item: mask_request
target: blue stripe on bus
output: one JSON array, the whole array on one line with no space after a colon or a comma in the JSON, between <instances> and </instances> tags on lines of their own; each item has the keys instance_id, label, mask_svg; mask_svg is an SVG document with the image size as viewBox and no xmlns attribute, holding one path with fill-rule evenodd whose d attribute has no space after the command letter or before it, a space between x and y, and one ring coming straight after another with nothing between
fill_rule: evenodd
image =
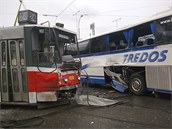
<instances>
[{"instance_id":1,"label":"blue stripe on bus","mask_svg":"<svg viewBox=\"0 0 172 129\"><path fill-rule=\"evenodd\" d=\"M105 81L104 76L86 76L82 75L81 78L80 82L81 81L83 83L89 83L96 84L105 85ZM165 90L161 89L147 88L148 91L154 91L164 93L172 93L172 90Z\"/></svg>"},{"instance_id":2,"label":"blue stripe on bus","mask_svg":"<svg viewBox=\"0 0 172 129\"><path fill-rule=\"evenodd\" d=\"M140 51L153 49L157 46L149 46L145 47L142 47L130 49L119 50L115 51L102 52L96 53L86 54L78 56L74 56L74 58L78 58L81 57L81 58L93 56L100 56L112 54L116 54L130 52Z\"/></svg>"},{"instance_id":3,"label":"blue stripe on bus","mask_svg":"<svg viewBox=\"0 0 172 129\"><path fill-rule=\"evenodd\" d=\"M164 93L172 93L172 90L167 90L159 89L151 88L147 88L148 91L154 91Z\"/></svg>"},{"instance_id":4,"label":"blue stripe on bus","mask_svg":"<svg viewBox=\"0 0 172 129\"><path fill-rule=\"evenodd\" d=\"M104 85L105 83L105 81L104 76L81 76L80 82L81 81L83 83L88 83L99 84Z\"/></svg>"},{"instance_id":5,"label":"blue stripe on bus","mask_svg":"<svg viewBox=\"0 0 172 129\"><path fill-rule=\"evenodd\" d=\"M92 75L88 75L91 77L97 77L104 78L104 76ZM80 75L83 77L87 77L87 75Z\"/></svg>"}]
</instances>

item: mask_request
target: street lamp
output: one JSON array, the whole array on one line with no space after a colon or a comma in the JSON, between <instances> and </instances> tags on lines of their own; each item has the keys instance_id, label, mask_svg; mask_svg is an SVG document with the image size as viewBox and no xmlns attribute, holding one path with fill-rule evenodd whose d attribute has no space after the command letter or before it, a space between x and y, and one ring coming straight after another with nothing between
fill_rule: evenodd
<instances>
[{"instance_id":1,"label":"street lamp","mask_svg":"<svg viewBox=\"0 0 172 129\"><path fill-rule=\"evenodd\" d=\"M116 28L118 28L118 21L122 19L120 18L117 19L111 22L116 22Z\"/></svg>"},{"instance_id":2,"label":"street lamp","mask_svg":"<svg viewBox=\"0 0 172 129\"><path fill-rule=\"evenodd\" d=\"M73 16L76 16L76 32L78 28L77 19L77 14L81 11L77 11L74 15L73 13Z\"/></svg>"},{"instance_id":3,"label":"street lamp","mask_svg":"<svg viewBox=\"0 0 172 129\"><path fill-rule=\"evenodd\" d=\"M82 17L88 15L86 14L82 14L84 15L80 15L78 22L78 39L80 39L80 22Z\"/></svg>"},{"instance_id":4,"label":"street lamp","mask_svg":"<svg viewBox=\"0 0 172 129\"><path fill-rule=\"evenodd\" d=\"M80 39L80 23L81 19L83 16L82 14L79 18L78 25L78 39Z\"/></svg>"}]
</instances>

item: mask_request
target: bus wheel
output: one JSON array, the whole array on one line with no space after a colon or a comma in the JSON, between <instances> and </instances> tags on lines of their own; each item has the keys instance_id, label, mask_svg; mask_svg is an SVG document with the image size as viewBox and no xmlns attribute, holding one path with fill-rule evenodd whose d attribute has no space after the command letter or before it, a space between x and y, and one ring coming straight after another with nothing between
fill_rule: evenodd
<instances>
[{"instance_id":1,"label":"bus wheel","mask_svg":"<svg viewBox=\"0 0 172 129\"><path fill-rule=\"evenodd\" d=\"M144 78L139 74L135 74L131 75L129 82L129 89L133 94L138 95L143 95L145 93L146 89L146 83Z\"/></svg>"}]
</instances>

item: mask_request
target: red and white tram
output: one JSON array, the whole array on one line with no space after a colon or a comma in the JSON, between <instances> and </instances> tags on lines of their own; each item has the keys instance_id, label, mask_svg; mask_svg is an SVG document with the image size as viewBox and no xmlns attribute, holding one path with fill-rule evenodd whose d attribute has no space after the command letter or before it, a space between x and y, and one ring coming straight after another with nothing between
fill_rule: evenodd
<instances>
[{"instance_id":1,"label":"red and white tram","mask_svg":"<svg viewBox=\"0 0 172 129\"><path fill-rule=\"evenodd\" d=\"M0 104L37 104L43 102L52 102L56 101L65 94L71 93L76 91L77 86L80 82L78 69L80 66L80 61L74 60L72 56L67 54L65 51L66 46L72 44L77 44L76 34L70 31L60 27L47 27L40 25L23 25L15 27L8 27L0 29Z\"/></svg>"}]
</instances>

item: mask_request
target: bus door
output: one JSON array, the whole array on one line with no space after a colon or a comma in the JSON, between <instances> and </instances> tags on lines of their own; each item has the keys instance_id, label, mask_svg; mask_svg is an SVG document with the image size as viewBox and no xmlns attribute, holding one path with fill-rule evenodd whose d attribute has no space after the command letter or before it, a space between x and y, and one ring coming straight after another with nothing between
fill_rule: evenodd
<instances>
[{"instance_id":1,"label":"bus door","mask_svg":"<svg viewBox=\"0 0 172 129\"><path fill-rule=\"evenodd\" d=\"M27 102L28 100L28 90L27 85L26 70L25 53L24 41L22 40L10 40L8 41L9 59L9 67L8 72L10 75L11 85L8 85L9 91L11 91L10 95L11 99L11 101L18 102Z\"/></svg>"}]
</instances>

